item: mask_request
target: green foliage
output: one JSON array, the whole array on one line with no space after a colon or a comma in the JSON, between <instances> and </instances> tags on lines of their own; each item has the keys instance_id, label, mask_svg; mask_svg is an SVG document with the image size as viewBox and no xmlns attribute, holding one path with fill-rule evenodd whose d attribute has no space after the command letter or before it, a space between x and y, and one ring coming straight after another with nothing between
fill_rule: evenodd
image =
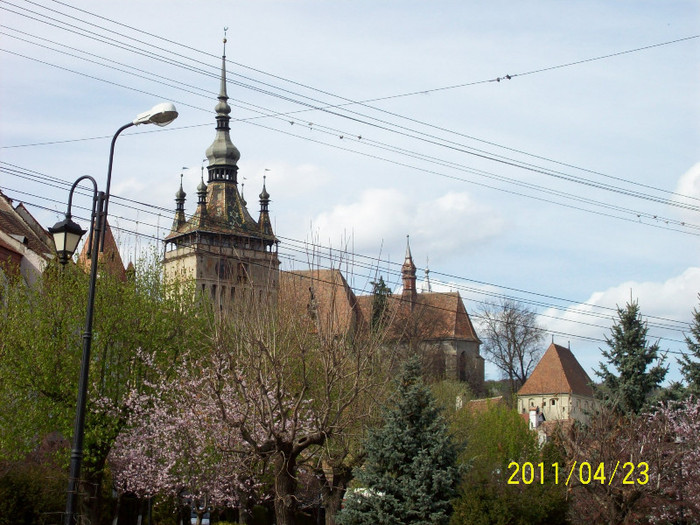
<instances>
[{"instance_id":1,"label":"green foliage","mask_svg":"<svg viewBox=\"0 0 700 525\"><path fill-rule=\"evenodd\" d=\"M58 523L65 509L67 478L60 470L44 465L37 465L30 462L17 463L0 466L0 502L2 502L0 514L0 525L31 525L45 523Z\"/></svg>"},{"instance_id":2,"label":"green foliage","mask_svg":"<svg viewBox=\"0 0 700 525\"><path fill-rule=\"evenodd\" d=\"M693 320L690 327L690 334L685 337L689 355L683 355L679 361L681 368L681 372L686 382L687 393L700 398L700 309L697 308L693 310Z\"/></svg>"},{"instance_id":3,"label":"green foliage","mask_svg":"<svg viewBox=\"0 0 700 525\"><path fill-rule=\"evenodd\" d=\"M507 484L514 470L510 462L516 462L520 465L528 461L535 465L541 462L548 466L561 460L558 451L551 445L546 445L542 450L538 447L536 434L529 430L526 423L516 412L502 404L493 404L484 412L473 413L463 410L458 413L453 425L457 438L467 442L466 447L460 455L460 462L467 467L460 489L460 495L454 504L454 514L450 523L454 525L469 524L487 525L526 524L552 524L563 523L566 512L565 494L561 486L553 484L553 476L545 476L543 484L537 474L534 483Z\"/></svg>"},{"instance_id":4,"label":"green foliage","mask_svg":"<svg viewBox=\"0 0 700 525\"><path fill-rule=\"evenodd\" d=\"M388 299L391 295L391 290L384 281L382 276L380 276L379 281L371 283L373 287L372 296L372 314L370 326L374 330L379 330L386 326L388 313L387 307L388 305Z\"/></svg>"},{"instance_id":5,"label":"green foliage","mask_svg":"<svg viewBox=\"0 0 700 525\"><path fill-rule=\"evenodd\" d=\"M430 384L430 388L436 402L442 413L447 419L449 423L457 411L473 397L468 385L462 381L446 379Z\"/></svg>"},{"instance_id":6,"label":"green foliage","mask_svg":"<svg viewBox=\"0 0 700 525\"><path fill-rule=\"evenodd\" d=\"M663 365L664 358L659 356L659 343L649 344L647 340L648 327L642 319L638 303L632 300L624 309L618 307L618 319L611 328L611 337L605 337L609 350L601 350L613 370L609 369L607 365L600 363L600 369L595 372L602 380L598 393L610 407L624 414L629 413L638 414L648 403L650 399L665 377L667 370Z\"/></svg>"},{"instance_id":7,"label":"green foliage","mask_svg":"<svg viewBox=\"0 0 700 525\"><path fill-rule=\"evenodd\" d=\"M50 265L34 285L28 286L18 278L4 288L0 312L0 459L20 459L37 447L44 436L54 431L68 439L72 439L87 301L88 277L80 268L72 264L62 267L56 263ZM103 272L99 274L96 290L84 447L83 478L99 487L104 479L106 458L117 435L123 426L133 401L127 392L143 390L155 372L155 364L167 371L184 347L196 345L200 335L198 312L193 293L164 285L160 278L160 268L154 258L140 263L131 281L122 282ZM69 456L65 454L63 460L67 466Z\"/></svg>"},{"instance_id":8,"label":"green foliage","mask_svg":"<svg viewBox=\"0 0 700 525\"><path fill-rule=\"evenodd\" d=\"M367 454L364 467L356 471L356 477L361 487L348 495L343 510L338 514L337 521L341 525L410 524L447 524L451 511L451 499L455 493L455 487L458 480L457 453L446 424L428 388L422 383L420 365L418 359L411 359L405 366L397 382L397 389L388 408L384 411L384 425L369 432L365 445Z\"/></svg>"}]
</instances>

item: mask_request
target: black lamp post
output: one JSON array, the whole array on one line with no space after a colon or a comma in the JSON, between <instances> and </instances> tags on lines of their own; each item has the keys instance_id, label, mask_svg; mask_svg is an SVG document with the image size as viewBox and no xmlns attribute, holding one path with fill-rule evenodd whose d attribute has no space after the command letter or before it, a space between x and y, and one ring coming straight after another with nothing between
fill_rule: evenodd
<instances>
[{"instance_id":1,"label":"black lamp post","mask_svg":"<svg viewBox=\"0 0 700 525\"><path fill-rule=\"evenodd\" d=\"M155 106L149 111L138 115L135 120L118 129L111 142L107 179L106 192L98 191L97 183L91 176L85 175L76 180L70 190L67 211L64 219L48 230L53 236L59 260L64 265L71 259L85 230L72 221L71 209L74 190L82 180L89 179L93 185L93 204L91 220L88 255L91 259L90 277L83 344L72 451L71 453L68 491L64 525L72 525L77 522L77 498L83 451L84 423L88 384L88 378L92 333L92 325L98 265L98 252L103 249L110 186L115 143L120 133L131 126L152 123L163 127L177 118L178 114L173 104L163 103Z\"/></svg>"}]
</instances>

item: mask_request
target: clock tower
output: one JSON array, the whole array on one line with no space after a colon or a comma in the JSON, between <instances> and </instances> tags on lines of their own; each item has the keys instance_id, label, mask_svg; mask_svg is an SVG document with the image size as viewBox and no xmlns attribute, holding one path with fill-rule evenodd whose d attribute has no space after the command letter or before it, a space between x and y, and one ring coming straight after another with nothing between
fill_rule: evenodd
<instances>
[{"instance_id":1,"label":"clock tower","mask_svg":"<svg viewBox=\"0 0 700 525\"><path fill-rule=\"evenodd\" d=\"M194 280L198 291L210 297L217 309L224 310L234 305L270 304L276 300L279 287L279 261L277 251L278 241L273 232L269 216L270 196L264 184L260 198L260 215L257 221L249 213L246 202L238 188L238 161L241 154L229 137L230 108L227 97L225 39L222 60L220 89L216 106L216 134L213 142L206 152L208 162L206 184L203 177L197 189L198 201L196 212L187 220L184 211L185 193L181 185L176 194L176 213L172 228L165 240L164 272L166 279Z\"/></svg>"}]
</instances>

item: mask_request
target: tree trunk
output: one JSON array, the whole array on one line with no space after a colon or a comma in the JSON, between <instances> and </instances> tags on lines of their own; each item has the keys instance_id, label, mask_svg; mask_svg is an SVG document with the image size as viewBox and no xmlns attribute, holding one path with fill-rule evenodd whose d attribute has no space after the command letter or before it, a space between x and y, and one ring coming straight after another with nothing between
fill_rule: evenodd
<instances>
[{"instance_id":1,"label":"tree trunk","mask_svg":"<svg viewBox=\"0 0 700 525\"><path fill-rule=\"evenodd\" d=\"M103 471L100 467L96 472L87 472L85 477L79 485L82 496L81 514L87 517L88 523L96 524L100 523L103 501L102 486L104 479Z\"/></svg>"},{"instance_id":2,"label":"tree trunk","mask_svg":"<svg viewBox=\"0 0 700 525\"><path fill-rule=\"evenodd\" d=\"M238 521L240 525L247 525L252 523L252 508L254 501L250 496L247 491L242 491L238 493L239 506L238 507Z\"/></svg>"},{"instance_id":3,"label":"tree trunk","mask_svg":"<svg viewBox=\"0 0 700 525\"><path fill-rule=\"evenodd\" d=\"M296 463L295 458L288 457L283 453L279 453L275 461L275 480L274 484L275 490L275 501L274 501L276 525L296 525Z\"/></svg>"},{"instance_id":4,"label":"tree trunk","mask_svg":"<svg viewBox=\"0 0 700 525\"><path fill-rule=\"evenodd\" d=\"M348 484L352 478L352 468L343 465L332 468L332 477L329 482L324 473L322 477L324 481L322 489L322 493L325 510L325 525L336 525L336 516L340 509Z\"/></svg>"},{"instance_id":5,"label":"tree trunk","mask_svg":"<svg viewBox=\"0 0 700 525\"><path fill-rule=\"evenodd\" d=\"M117 525L118 523L119 514L120 510L122 497L122 493L120 492L119 491L115 504L115 509L113 515L112 525Z\"/></svg>"}]
</instances>

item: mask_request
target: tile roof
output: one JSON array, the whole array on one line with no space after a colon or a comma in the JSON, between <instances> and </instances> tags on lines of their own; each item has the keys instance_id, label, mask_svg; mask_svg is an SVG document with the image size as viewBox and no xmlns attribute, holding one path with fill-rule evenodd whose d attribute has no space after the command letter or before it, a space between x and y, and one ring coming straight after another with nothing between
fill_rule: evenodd
<instances>
[{"instance_id":1,"label":"tile roof","mask_svg":"<svg viewBox=\"0 0 700 525\"><path fill-rule=\"evenodd\" d=\"M389 297L388 307L391 324L389 331L391 337L401 338L406 330L406 324L410 321L419 326L413 328L419 330L419 337L423 340L457 339L480 342L459 293L455 292L431 292L416 294L412 310L409 299L400 294L394 294ZM365 295L357 298L364 319L371 319L373 295Z\"/></svg>"},{"instance_id":2,"label":"tile roof","mask_svg":"<svg viewBox=\"0 0 700 525\"><path fill-rule=\"evenodd\" d=\"M357 299L340 271L335 269L327 270L285 271L280 272L280 279L279 300L291 303L296 311L311 313L328 333L347 333L355 329L361 318L361 313L358 308Z\"/></svg>"},{"instance_id":3,"label":"tile roof","mask_svg":"<svg viewBox=\"0 0 700 525\"><path fill-rule=\"evenodd\" d=\"M40 225L21 203L17 207L13 207L12 200L0 191L0 230L16 238L22 238L24 243L29 249L45 259L47 259L55 253L53 245L53 239L45 229Z\"/></svg>"},{"instance_id":4,"label":"tile roof","mask_svg":"<svg viewBox=\"0 0 700 525\"><path fill-rule=\"evenodd\" d=\"M573 354L570 349L552 343L547 350L525 383L518 392L518 395L547 394L554 394L569 393L592 397L594 393L591 385L592 381Z\"/></svg>"},{"instance_id":5,"label":"tile roof","mask_svg":"<svg viewBox=\"0 0 700 525\"><path fill-rule=\"evenodd\" d=\"M314 308L319 318L327 328L337 331L344 331L368 326L372 316L372 295L356 296L339 270L318 270L281 272L279 297L284 300L293 301L297 311L310 311ZM412 307L408 299L400 294L389 295L387 319L389 320L388 335L390 341L416 337L423 341L453 339L480 342L464 305L458 292L440 293L418 293Z\"/></svg>"},{"instance_id":6,"label":"tile roof","mask_svg":"<svg viewBox=\"0 0 700 525\"><path fill-rule=\"evenodd\" d=\"M497 397L471 400L464 406L466 410L471 413L482 413L487 411L490 407L496 406L505 405L502 395Z\"/></svg>"},{"instance_id":7,"label":"tile roof","mask_svg":"<svg viewBox=\"0 0 700 525\"><path fill-rule=\"evenodd\" d=\"M99 254L98 262L104 265L105 269L113 276L122 281L126 281L126 271L119 250L108 221L106 221L106 228L104 236L104 251ZM88 241L89 237L85 237L82 250L79 257L78 262L84 269L90 269L90 264L87 256L88 246Z\"/></svg>"}]
</instances>

